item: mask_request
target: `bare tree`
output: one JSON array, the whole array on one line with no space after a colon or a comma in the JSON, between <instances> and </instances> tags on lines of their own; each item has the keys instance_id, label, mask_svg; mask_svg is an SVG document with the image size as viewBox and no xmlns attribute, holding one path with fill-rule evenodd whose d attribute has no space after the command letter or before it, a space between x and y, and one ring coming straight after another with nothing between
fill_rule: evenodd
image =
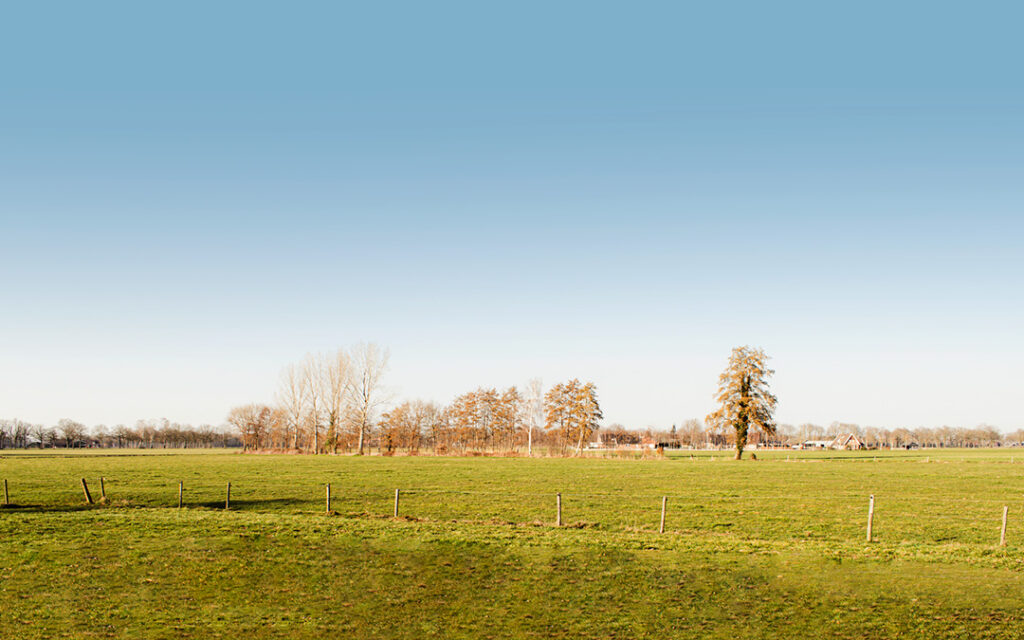
<instances>
[{"instance_id":1,"label":"bare tree","mask_svg":"<svg viewBox=\"0 0 1024 640\"><path fill-rule=\"evenodd\" d=\"M349 421L358 433L358 454L363 455L367 437L373 426L373 422L379 409L386 401L385 393L380 381L387 368L389 359L389 351L373 343L360 343L351 350L352 377L349 389L350 404Z\"/></svg>"},{"instance_id":2,"label":"bare tree","mask_svg":"<svg viewBox=\"0 0 1024 640\"><path fill-rule=\"evenodd\" d=\"M525 398L523 404L523 410L524 414L523 419L527 428L527 435L528 455L532 456L533 448L534 430L540 427L544 420L544 399L543 384L541 378L533 378L527 382L525 393Z\"/></svg>"},{"instance_id":3,"label":"bare tree","mask_svg":"<svg viewBox=\"0 0 1024 640\"><path fill-rule=\"evenodd\" d=\"M350 357L343 349L339 349L325 357L322 363L320 383L320 394L323 400L324 409L327 425L327 444L331 449L333 453L337 453L341 424L344 415L348 389L350 388L352 375Z\"/></svg>"},{"instance_id":4,"label":"bare tree","mask_svg":"<svg viewBox=\"0 0 1024 640\"><path fill-rule=\"evenodd\" d=\"M706 445L707 437L704 427L700 420L696 418L689 418L684 421L680 429L681 439L691 447L696 448L700 445Z\"/></svg>"},{"instance_id":5,"label":"bare tree","mask_svg":"<svg viewBox=\"0 0 1024 640\"><path fill-rule=\"evenodd\" d=\"M70 419L65 418L58 421L57 427L61 435L64 439L65 447L70 448L80 440L85 435L85 425Z\"/></svg>"},{"instance_id":6,"label":"bare tree","mask_svg":"<svg viewBox=\"0 0 1024 640\"><path fill-rule=\"evenodd\" d=\"M27 447L29 431L32 425L30 423L16 419L14 422L12 435L14 446L23 448Z\"/></svg>"},{"instance_id":7,"label":"bare tree","mask_svg":"<svg viewBox=\"0 0 1024 640\"><path fill-rule=\"evenodd\" d=\"M106 425L98 424L93 427L92 431L93 435L99 443L99 446L106 447L109 439L109 431Z\"/></svg>"},{"instance_id":8,"label":"bare tree","mask_svg":"<svg viewBox=\"0 0 1024 640\"><path fill-rule=\"evenodd\" d=\"M321 380L324 376L324 357L309 355L304 362L301 373L301 384L306 402L306 421L313 436L312 449L314 454L320 454L320 429L322 405L321 400L322 384Z\"/></svg>"},{"instance_id":9,"label":"bare tree","mask_svg":"<svg viewBox=\"0 0 1024 640\"><path fill-rule=\"evenodd\" d=\"M237 430L242 438L243 448L258 451L281 418L280 410L266 405L256 404L250 404L233 408L228 415L227 422Z\"/></svg>"},{"instance_id":10,"label":"bare tree","mask_svg":"<svg viewBox=\"0 0 1024 640\"><path fill-rule=\"evenodd\" d=\"M29 436L38 441L40 448L44 447L47 440L50 429L41 424L33 424L29 429Z\"/></svg>"},{"instance_id":11,"label":"bare tree","mask_svg":"<svg viewBox=\"0 0 1024 640\"><path fill-rule=\"evenodd\" d=\"M117 447L127 446L131 435L127 426L123 424L119 424L114 427L112 434L117 443Z\"/></svg>"},{"instance_id":12,"label":"bare tree","mask_svg":"<svg viewBox=\"0 0 1024 640\"><path fill-rule=\"evenodd\" d=\"M802 442L821 439L824 437L825 431L824 427L810 423L803 423L798 428L798 434Z\"/></svg>"},{"instance_id":13,"label":"bare tree","mask_svg":"<svg viewBox=\"0 0 1024 640\"><path fill-rule=\"evenodd\" d=\"M47 447L56 448L59 446L61 437L57 429L53 428L44 428L43 434L44 433L46 441L45 443Z\"/></svg>"},{"instance_id":14,"label":"bare tree","mask_svg":"<svg viewBox=\"0 0 1024 640\"><path fill-rule=\"evenodd\" d=\"M287 447L289 436L291 440L291 447L297 450L299 446L299 435L306 402L302 371L293 365L289 365L282 373L280 387L277 400L283 414L282 424L283 430L282 446Z\"/></svg>"},{"instance_id":15,"label":"bare tree","mask_svg":"<svg viewBox=\"0 0 1024 640\"><path fill-rule=\"evenodd\" d=\"M435 448L439 440L444 438L446 430L443 418L444 412L443 408L434 403L418 400L413 403L413 410L416 422L419 426L419 438L428 438L434 442Z\"/></svg>"}]
</instances>

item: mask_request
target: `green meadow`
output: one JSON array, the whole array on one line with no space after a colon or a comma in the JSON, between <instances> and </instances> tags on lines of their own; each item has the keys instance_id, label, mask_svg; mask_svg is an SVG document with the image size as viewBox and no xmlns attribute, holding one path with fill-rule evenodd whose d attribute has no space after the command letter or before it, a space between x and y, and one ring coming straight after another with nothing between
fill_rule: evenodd
<instances>
[{"instance_id":1,"label":"green meadow","mask_svg":"<svg viewBox=\"0 0 1024 640\"><path fill-rule=\"evenodd\" d=\"M56 450L0 454L0 477L7 479L10 503L0 513L0 637L229 638L805 638L809 637L1020 638L1024 630L1024 449L890 452L758 452L759 461L731 461L728 452L674 452L665 457L510 458L251 455L220 452L67 452ZM868 496L875 495L874 541L866 542ZM1005 547L999 545L1003 507L1009 507ZM85 478L96 504L86 505L80 479ZM558 493L562 503L562 527L555 526ZM667 504L664 534L659 531L663 498ZM331 513L327 513L326 484L331 483ZM399 490L399 516L394 518L395 490ZM231 504L225 509L227 483L231 482ZM177 509L179 481L184 507Z\"/></svg>"}]
</instances>

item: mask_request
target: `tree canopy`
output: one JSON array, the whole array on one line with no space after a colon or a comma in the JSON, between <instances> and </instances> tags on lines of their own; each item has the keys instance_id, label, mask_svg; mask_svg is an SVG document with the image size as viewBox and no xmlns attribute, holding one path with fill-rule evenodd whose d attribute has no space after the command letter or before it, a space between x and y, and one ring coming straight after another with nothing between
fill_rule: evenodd
<instances>
[{"instance_id":1,"label":"tree canopy","mask_svg":"<svg viewBox=\"0 0 1024 640\"><path fill-rule=\"evenodd\" d=\"M778 399L769 391L768 378L775 372L767 367L768 357L763 350L744 346L733 349L727 368L719 377L719 388L716 399L720 407L706 417L707 426L712 429L732 427L736 432L736 460L741 459L750 428L754 428L773 436L776 430L773 414Z\"/></svg>"}]
</instances>

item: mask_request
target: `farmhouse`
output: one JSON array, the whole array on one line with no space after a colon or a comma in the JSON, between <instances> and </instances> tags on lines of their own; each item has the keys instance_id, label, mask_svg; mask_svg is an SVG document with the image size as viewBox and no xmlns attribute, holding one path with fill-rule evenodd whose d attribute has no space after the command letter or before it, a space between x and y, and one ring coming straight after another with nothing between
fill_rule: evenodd
<instances>
[{"instance_id":1,"label":"farmhouse","mask_svg":"<svg viewBox=\"0 0 1024 640\"><path fill-rule=\"evenodd\" d=\"M864 444L854 433L848 433L846 434L839 435L827 446L830 448L836 450L859 450L865 448Z\"/></svg>"}]
</instances>

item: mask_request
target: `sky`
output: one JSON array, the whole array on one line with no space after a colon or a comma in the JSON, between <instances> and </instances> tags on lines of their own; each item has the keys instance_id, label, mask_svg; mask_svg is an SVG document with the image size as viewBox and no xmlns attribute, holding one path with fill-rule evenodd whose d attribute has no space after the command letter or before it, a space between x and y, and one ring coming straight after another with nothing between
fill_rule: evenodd
<instances>
[{"instance_id":1,"label":"sky","mask_svg":"<svg viewBox=\"0 0 1024 640\"><path fill-rule=\"evenodd\" d=\"M1008 432L1022 427L1024 272L1024 92L1019 3L538 3L249 3L29 3L4 8L0 32L0 417L52 423L66 416L90 424L132 424L143 417L219 425L233 405L273 399L282 368L310 354L371 340L391 348L387 385L396 397L445 401L479 386L507 387L540 376L546 385L575 377L596 382L607 424L663 428L713 411L717 378L734 346L760 346L772 357L780 423L841 421L881 427L991 424Z\"/></svg>"}]
</instances>

